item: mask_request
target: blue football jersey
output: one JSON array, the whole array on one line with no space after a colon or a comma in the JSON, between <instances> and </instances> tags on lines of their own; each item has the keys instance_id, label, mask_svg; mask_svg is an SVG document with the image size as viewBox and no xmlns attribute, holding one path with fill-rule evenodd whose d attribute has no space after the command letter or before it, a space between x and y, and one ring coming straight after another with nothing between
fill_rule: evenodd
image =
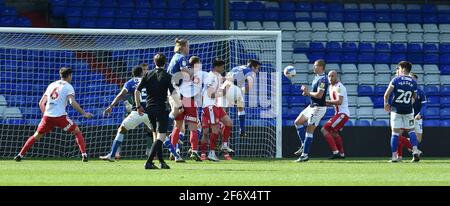
<instances>
[{"instance_id":1,"label":"blue football jersey","mask_svg":"<svg viewBox=\"0 0 450 206\"><path fill-rule=\"evenodd\" d=\"M231 71L227 74L233 77L234 81L236 81L238 87L243 87L245 83L245 80L250 76L254 78L256 77L256 75L251 68L245 65L241 65L243 66L238 66L231 69Z\"/></svg>"},{"instance_id":2,"label":"blue football jersey","mask_svg":"<svg viewBox=\"0 0 450 206\"><path fill-rule=\"evenodd\" d=\"M133 105L133 111L135 108L135 102L134 93L142 78L141 78L136 77L129 80L125 83L124 88L127 89L128 93L127 94L126 101L132 105ZM146 104L146 99L147 95L145 87L141 92L141 106L145 108Z\"/></svg>"},{"instance_id":3,"label":"blue football jersey","mask_svg":"<svg viewBox=\"0 0 450 206\"><path fill-rule=\"evenodd\" d=\"M188 62L185 56L179 53L175 53L171 60L167 69L167 71L168 73L173 75L174 74L181 71L181 69L188 66Z\"/></svg>"},{"instance_id":4,"label":"blue football jersey","mask_svg":"<svg viewBox=\"0 0 450 206\"><path fill-rule=\"evenodd\" d=\"M400 114L408 114L413 113L413 103L412 101L413 95L416 91L417 93L417 83L415 80L408 76L400 76L393 78L390 84L394 87L393 93L394 93L392 104L392 111L397 113Z\"/></svg>"},{"instance_id":5,"label":"blue football jersey","mask_svg":"<svg viewBox=\"0 0 450 206\"><path fill-rule=\"evenodd\" d=\"M421 113L422 108L427 101L427 99L424 91L418 88L417 91L417 97L413 105L414 111L414 116L416 116L420 111ZM421 114L422 116L425 114Z\"/></svg>"},{"instance_id":6,"label":"blue football jersey","mask_svg":"<svg viewBox=\"0 0 450 206\"><path fill-rule=\"evenodd\" d=\"M321 99L320 97L319 99L311 97L311 105L318 106L326 106L326 98L327 92L329 85L328 79L326 75L324 74L320 75L316 75L312 83L312 92L318 92L320 88L320 90L324 90L324 93Z\"/></svg>"}]
</instances>

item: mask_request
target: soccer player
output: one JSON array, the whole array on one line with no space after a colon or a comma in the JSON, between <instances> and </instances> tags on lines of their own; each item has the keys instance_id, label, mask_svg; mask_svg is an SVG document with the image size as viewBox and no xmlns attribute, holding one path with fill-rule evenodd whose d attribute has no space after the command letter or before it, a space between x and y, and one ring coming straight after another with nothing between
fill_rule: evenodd
<instances>
[{"instance_id":1,"label":"soccer player","mask_svg":"<svg viewBox=\"0 0 450 206\"><path fill-rule=\"evenodd\" d=\"M242 91L242 95L249 92L252 88L256 79L256 75L259 71L261 64L260 62L254 59L249 59L246 65L238 66L233 68L227 73L226 77L227 81L229 81L239 87ZM236 103L238 111L239 122L240 132L240 137L245 137L247 136L245 128L246 124L245 122L244 97L237 97L237 101ZM227 149L226 147L222 149Z\"/></svg>"},{"instance_id":2,"label":"soccer player","mask_svg":"<svg viewBox=\"0 0 450 206\"><path fill-rule=\"evenodd\" d=\"M402 61L398 64L400 75L393 78L390 83L384 95L384 110L391 113L391 128L392 132L391 141L391 145L392 157L390 162L398 162L398 151L397 153L399 135L405 131L409 133L411 143L413 152L413 158L410 162L417 162L420 160L420 156L416 134L414 130L414 119L413 102L417 95L417 84L415 80L409 76L412 66L410 62ZM393 93L393 98L392 105L389 104L389 96Z\"/></svg>"},{"instance_id":3,"label":"soccer player","mask_svg":"<svg viewBox=\"0 0 450 206\"><path fill-rule=\"evenodd\" d=\"M222 148L228 147L227 143L229 138L231 134L232 122L230 118L224 110L220 106L218 103L218 98L223 97L224 93L226 90L225 86L222 83L222 78L221 74L224 70L225 62L217 57L213 62L212 66L213 66L212 70L208 74L204 82L205 86L203 96L203 105L202 122L203 134L202 143L206 142L209 136L210 148L207 158L212 161L219 161L215 153L215 145L217 140L219 136L219 122L222 122L224 124L222 141ZM224 150L224 156L225 160L231 160L231 155ZM203 156L207 154L202 154Z\"/></svg>"},{"instance_id":4,"label":"soccer player","mask_svg":"<svg viewBox=\"0 0 450 206\"><path fill-rule=\"evenodd\" d=\"M417 96L413 104L414 111L414 115L415 123L414 130L416 134L418 142L419 145L421 141L423 133L423 124L422 124L424 113L426 109L427 98L425 93L422 89L418 88L417 89ZM400 135L399 137L398 154L398 158L400 162L402 160L403 152L403 147L406 146L409 151L412 151L412 147L411 143L408 138L407 139L404 135ZM411 72L410 75L416 82L418 78L417 74ZM419 150L420 156L422 152Z\"/></svg>"},{"instance_id":5,"label":"soccer player","mask_svg":"<svg viewBox=\"0 0 450 206\"><path fill-rule=\"evenodd\" d=\"M172 76L165 71L166 58L164 54L159 53L154 56L153 60L155 65L155 69L149 72L147 72L139 84L135 92L136 107L139 115L142 116L146 113L148 116L153 133L153 136L155 140L150 151L150 154L145 165L145 169L158 169L158 167L154 165L153 160L155 156L157 156L162 169L171 169L165 162L163 158L162 145L167 133L169 109L166 105L168 100L167 95L170 94L177 105L181 105L180 100L176 95L177 93L172 84ZM141 93L145 87L147 94L145 112L144 114L144 109L141 104Z\"/></svg>"},{"instance_id":6,"label":"soccer player","mask_svg":"<svg viewBox=\"0 0 450 206\"><path fill-rule=\"evenodd\" d=\"M176 39L175 41L174 54L166 71L173 76L173 81L177 90L180 92L180 97L182 101L182 109L180 108L172 108L172 111L176 111L179 109L180 113L176 112L170 117L175 119L174 128L171 134L171 145L177 145L180 138L180 133L183 129L184 123L186 123L190 132L190 139L193 150L197 151L198 139L197 127L198 121L197 112L194 99L195 93L191 86L192 82L193 70L189 66L186 57L189 53L189 42L185 39ZM191 157L199 162L200 158L197 152L193 152ZM179 157L175 157L175 162L184 162L179 155Z\"/></svg>"},{"instance_id":7,"label":"soccer player","mask_svg":"<svg viewBox=\"0 0 450 206\"><path fill-rule=\"evenodd\" d=\"M123 140L125 134L130 130L134 129L142 123L144 123L147 127L148 135L148 139L151 139L151 129L149 120L146 114L140 116L136 110L135 106L134 93L137 86L141 80L144 74L147 73L147 68L140 65L133 68L132 72L134 77L125 83L124 87L121 91L115 98L111 104L104 112L104 115L109 115L112 111L113 107L115 107L122 99L126 98L127 102L133 106L132 110L128 116L124 119L122 123L118 129L117 133L112 145L110 153L104 156L100 156L100 159L111 161L114 161L113 154L117 156L117 152ZM144 101L147 95L145 88L141 91L141 105L146 106ZM176 152L173 150L174 154Z\"/></svg>"},{"instance_id":8,"label":"soccer player","mask_svg":"<svg viewBox=\"0 0 450 206\"><path fill-rule=\"evenodd\" d=\"M74 134L78 145L82 155L82 161L87 163L88 159L85 147L85 143L83 135L79 128L67 115L66 109L67 101L81 114L86 118L93 118L92 114L83 110L75 99L75 91L70 83L72 80L72 69L70 68L62 67L59 71L61 79L50 84L43 95L39 102L39 106L43 114L41 121L35 133L31 136L28 139L17 156L15 157L15 161L21 161L26 152L31 148L34 143L42 138L45 134L50 132L54 127L58 127L67 132Z\"/></svg>"},{"instance_id":9,"label":"soccer player","mask_svg":"<svg viewBox=\"0 0 450 206\"><path fill-rule=\"evenodd\" d=\"M335 109L335 115L322 127L321 131L325 138L332 152L332 156L328 159L336 159L345 158L345 156L342 138L339 133L343 128L346 122L348 121L350 113L348 106L348 102L347 91L345 87L339 80L337 76L337 72L335 70L331 70L328 74L328 79L330 84L329 88L329 92L330 100L326 100L327 105L333 105Z\"/></svg>"},{"instance_id":10,"label":"soccer player","mask_svg":"<svg viewBox=\"0 0 450 206\"><path fill-rule=\"evenodd\" d=\"M313 69L316 75L312 83L312 91L310 91L306 85L301 85L302 95L311 97L311 101L309 106L302 111L297 118L294 123L299 137L302 145L296 154L301 154L299 158L295 162L305 162L309 160L310 145L312 142L314 129L318 126L320 121L326 112L326 96L328 88L329 83L327 77L325 73L325 61L321 59L315 61ZM304 125L307 121L307 126L305 135L303 136Z\"/></svg>"}]
</instances>

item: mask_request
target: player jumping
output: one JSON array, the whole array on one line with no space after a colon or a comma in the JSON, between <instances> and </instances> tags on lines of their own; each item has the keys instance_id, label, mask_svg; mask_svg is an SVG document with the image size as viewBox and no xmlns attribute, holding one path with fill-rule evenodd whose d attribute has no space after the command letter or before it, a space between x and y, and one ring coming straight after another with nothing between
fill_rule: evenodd
<instances>
[{"instance_id":1,"label":"player jumping","mask_svg":"<svg viewBox=\"0 0 450 206\"><path fill-rule=\"evenodd\" d=\"M87 163L88 159L85 147L85 143L83 135L78 126L67 116L66 108L68 100L74 109L75 109L86 118L93 118L92 114L84 111L80 106L75 99L75 91L70 83L72 80L72 71L70 68L62 67L59 72L61 79L50 84L43 95L39 102L39 106L43 114L41 121L35 133L29 137L19 154L15 157L15 161L21 161L26 152L31 148L34 143L42 138L45 134L50 132L55 127L61 128L65 131L75 135L76 141L82 154L82 161Z\"/></svg>"},{"instance_id":2,"label":"player jumping","mask_svg":"<svg viewBox=\"0 0 450 206\"><path fill-rule=\"evenodd\" d=\"M345 156L342 138L339 133L343 128L346 122L348 121L350 113L348 106L347 90L343 84L339 80L337 76L337 72L335 70L331 70L328 74L328 79L330 84L329 88L329 92L330 100L326 100L327 105L333 105L335 109L335 115L322 127L321 131L325 138L333 154L329 159L336 159L345 158Z\"/></svg>"},{"instance_id":3,"label":"player jumping","mask_svg":"<svg viewBox=\"0 0 450 206\"><path fill-rule=\"evenodd\" d=\"M416 134L413 129L415 124L414 119L413 102L417 95L417 84L415 80L409 76L412 66L410 62L402 61L398 64L400 75L393 78L388 87L384 95L384 110L391 113L391 130L392 128L391 145L392 157L390 162L398 162L398 144L399 134L404 131L409 132L410 140L412 145L413 155L411 162L418 162L420 159L420 154L417 146L418 144ZM389 97L392 92L394 94L393 98L392 105L389 104Z\"/></svg>"},{"instance_id":4,"label":"player jumping","mask_svg":"<svg viewBox=\"0 0 450 206\"><path fill-rule=\"evenodd\" d=\"M297 118L294 123L299 137L302 144L300 148L295 154L301 154L299 158L295 162L305 162L309 160L310 145L312 142L314 129L319 125L320 121L326 112L326 96L329 83L327 77L324 72L325 72L325 61L321 59L315 61L313 70L316 75L312 83L312 91L310 91L306 85L301 85L302 95L311 97L311 102L309 106L303 110ZM303 130L305 121L309 125L307 126L305 136L303 136Z\"/></svg>"}]
</instances>

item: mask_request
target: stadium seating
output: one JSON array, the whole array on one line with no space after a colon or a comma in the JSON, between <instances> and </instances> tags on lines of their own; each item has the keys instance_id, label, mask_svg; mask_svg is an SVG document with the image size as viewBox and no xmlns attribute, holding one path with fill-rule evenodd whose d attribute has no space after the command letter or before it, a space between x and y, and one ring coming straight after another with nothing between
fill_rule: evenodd
<instances>
[{"instance_id":1,"label":"stadium seating","mask_svg":"<svg viewBox=\"0 0 450 206\"><path fill-rule=\"evenodd\" d=\"M331 2L327 3L318 3L287 1L277 3L271 1L271 9L279 12L279 19L270 19L271 24L276 21L283 32L283 64L294 64L302 69L292 81L296 83L310 83L312 76L308 71L311 65L303 66L320 58L326 59L328 69L335 69L341 74L340 79L347 87L353 119L360 120L364 117L364 121L356 121L354 125L367 125L365 121L372 119L369 125L390 125L385 121L388 114L383 112L383 96L390 81L394 74L397 63L402 60L407 60L413 63L412 71L419 75L418 83L428 96L429 106L426 117L427 125L439 126L446 125L434 122L435 119L441 119L440 108L444 108L449 103L450 91L450 28L450 11L448 7L440 5L420 4L346 3ZM249 2L241 1L231 2L247 11ZM283 18L281 12L295 11L297 15ZM242 28L246 27L249 19L241 18ZM267 2L259 2L257 7L266 6ZM284 94L288 94L291 88L286 87ZM262 26L268 19L260 19ZM366 107L373 107L371 111Z\"/></svg>"}]
</instances>

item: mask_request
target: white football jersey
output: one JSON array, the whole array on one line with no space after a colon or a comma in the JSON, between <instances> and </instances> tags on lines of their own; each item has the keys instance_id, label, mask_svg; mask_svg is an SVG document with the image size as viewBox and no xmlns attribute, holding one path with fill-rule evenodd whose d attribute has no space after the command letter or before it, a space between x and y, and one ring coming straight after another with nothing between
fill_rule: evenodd
<instances>
[{"instance_id":1,"label":"white football jersey","mask_svg":"<svg viewBox=\"0 0 450 206\"><path fill-rule=\"evenodd\" d=\"M206 77L205 80L204 84L203 99L203 107L214 106L212 105L218 106L217 103L217 98L212 98L208 96L208 89L212 88L213 90L217 92L221 85L221 75L218 73L217 73L210 71Z\"/></svg>"},{"instance_id":2,"label":"white football jersey","mask_svg":"<svg viewBox=\"0 0 450 206\"><path fill-rule=\"evenodd\" d=\"M336 114L343 113L350 117L350 114L348 106L348 100L347 91L343 84L340 82L338 82L334 85L330 84L329 89L330 100L337 100L339 96L343 96L343 100L341 105L334 105Z\"/></svg>"},{"instance_id":3,"label":"white football jersey","mask_svg":"<svg viewBox=\"0 0 450 206\"><path fill-rule=\"evenodd\" d=\"M59 117L65 115L67 115L66 108L69 94L70 95L75 95L74 89L73 88L71 84L67 82L62 80L58 80L50 84L47 88L45 92L46 98L47 96L46 108L44 114L45 116L54 117Z\"/></svg>"}]
</instances>

